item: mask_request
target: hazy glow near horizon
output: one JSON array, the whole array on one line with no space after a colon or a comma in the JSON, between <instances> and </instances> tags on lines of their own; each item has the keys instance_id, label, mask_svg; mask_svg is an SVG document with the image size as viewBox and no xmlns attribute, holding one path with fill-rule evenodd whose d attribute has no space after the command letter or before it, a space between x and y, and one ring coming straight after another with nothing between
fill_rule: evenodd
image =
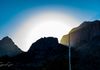
<instances>
[{"instance_id":1,"label":"hazy glow near horizon","mask_svg":"<svg viewBox=\"0 0 100 70\"><path fill-rule=\"evenodd\" d=\"M68 33L72 28L77 26L79 22L68 13L64 12L66 11L56 10L39 10L35 13L33 13L31 12L29 17L20 22L21 24L19 28L18 26L16 33L13 37L14 42L19 46L22 50L27 51L33 42L34 42L42 37L49 37L49 36L53 37L57 37L59 41L60 41L60 40L63 35Z\"/></svg>"}]
</instances>

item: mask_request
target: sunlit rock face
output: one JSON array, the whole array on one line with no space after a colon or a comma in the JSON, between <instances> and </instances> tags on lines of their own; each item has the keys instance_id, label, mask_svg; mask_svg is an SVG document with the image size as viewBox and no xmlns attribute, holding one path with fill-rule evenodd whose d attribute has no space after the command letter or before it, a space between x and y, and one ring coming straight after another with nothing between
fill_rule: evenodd
<instances>
[{"instance_id":1,"label":"sunlit rock face","mask_svg":"<svg viewBox=\"0 0 100 70\"><path fill-rule=\"evenodd\" d=\"M74 50L76 52L71 54L75 57L72 59L72 70L93 70L97 69L95 70L100 70L100 21L95 21L91 22L87 21L89 22L85 22L80 25L80 26L75 28L70 31L69 35L67 35L63 36L62 40L65 39L66 42L64 42L66 45L68 42L67 40L69 36L70 34L70 44ZM73 51L72 49L71 53ZM62 42L61 43L63 44Z\"/></svg>"},{"instance_id":2,"label":"sunlit rock face","mask_svg":"<svg viewBox=\"0 0 100 70\"><path fill-rule=\"evenodd\" d=\"M88 21L83 23L78 27L72 29L69 33L69 34L63 36L61 40L61 44L68 45L69 45L69 41L70 42L70 46L74 47L73 46L75 47L76 45L76 47L81 46L87 43L89 43L87 42L96 36L99 36L100 34L100 21L96 20L97 21L90 22ZM69 38L70 36L70 40Z\"/></svg>"},{"instance_id":3,"label":"sunlit rock face","mask_svg":"<svg viewBox=\"0 0 100 70\"><path fill-rule=\"evenodd\" d=\"M9 37L5 37L1 40L0 41L0 57L3 56L14 56L21 53L22 52L14 43Z\"/></svg>"}]
</instances>

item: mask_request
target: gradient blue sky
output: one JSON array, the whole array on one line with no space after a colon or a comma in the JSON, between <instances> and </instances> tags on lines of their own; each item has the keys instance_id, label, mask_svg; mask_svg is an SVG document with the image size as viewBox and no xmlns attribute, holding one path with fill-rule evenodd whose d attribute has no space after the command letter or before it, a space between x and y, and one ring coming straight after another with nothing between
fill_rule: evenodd
<instances>
[{"instance_id":1,"label":"gradient blue sky","mask_svg":"<svg viewBox=\"0 0 100 70\"><path fill-rule=\"evenodd\" d=\"M34 8L44 6L59 6L59 7L61 6L67 9L70 9L72 12L74 17L79 19L79 21L83 21L82 22L87 20L91 20L100 19L100 7L99 9L100 5L100 0L0 0L0 38L1 38L10 34L11 34L11 31L15 29L12 29L18 24L16 23L10 23L13 19L13 18L19 14L21 12L26 10L30 8Z\"/></svg>"}]
</instances>

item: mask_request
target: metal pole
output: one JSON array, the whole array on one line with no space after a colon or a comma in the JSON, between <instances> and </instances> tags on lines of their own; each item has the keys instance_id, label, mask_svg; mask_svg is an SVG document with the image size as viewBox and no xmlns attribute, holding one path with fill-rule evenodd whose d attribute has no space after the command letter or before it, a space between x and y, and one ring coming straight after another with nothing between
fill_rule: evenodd
<instances>
[{"instance_id":1,"label":"metal pole","mask_svg":"<svg viewBox=\"0 0 100 70\"><path fill-rule=\"evenodd\" d=\"M68 39L69 45L69 70L71 70L71 51L70 40L70 32L69 35L69 41Z\"/></svg>"}]
</instances>

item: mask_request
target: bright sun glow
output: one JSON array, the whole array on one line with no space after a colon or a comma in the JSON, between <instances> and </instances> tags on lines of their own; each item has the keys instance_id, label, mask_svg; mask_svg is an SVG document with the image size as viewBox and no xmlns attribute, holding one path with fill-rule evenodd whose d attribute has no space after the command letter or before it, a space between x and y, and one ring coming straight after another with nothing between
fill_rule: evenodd
<instances>
[{"instance_id":1,"label":"bright sun glow","mask_svg":"<svg viewBox=\"0 0 100 70\"><path fill-rule=\"evenodd\" d=\"M39 10L42 12L37 11L39 12L35 13L35 16L32 12L31 14L27 19L23 20L23 23L22 21L20 27L18 27L18 31L17 29L15 36L14 34L14 40L15 42L22 50L27 51L33 42L34 42L42 37L49 37L49 36L53 37L57 37L59 41L60 41L60 40L63 35L68 33L73 27L77 26L78 22L77 20L70 15L66 14L66 12L59 10L41 10L43 11Z\"/></svg>"}]
</instances>

